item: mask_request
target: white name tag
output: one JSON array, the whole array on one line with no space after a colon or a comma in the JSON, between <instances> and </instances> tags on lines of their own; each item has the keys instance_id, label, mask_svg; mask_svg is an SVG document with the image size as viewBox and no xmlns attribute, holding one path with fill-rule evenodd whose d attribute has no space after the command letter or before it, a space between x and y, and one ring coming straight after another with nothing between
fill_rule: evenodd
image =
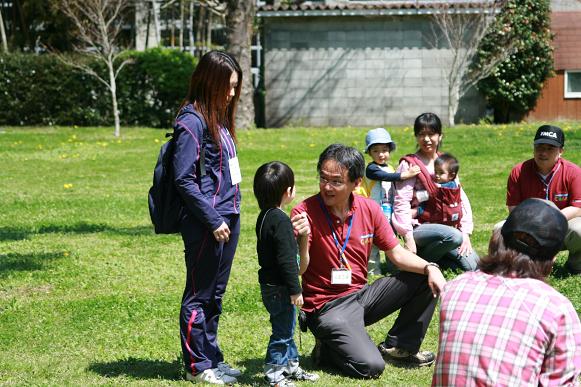
<instances>
[{"instance_id":1,"label":"white name tag","mask_svg":"<svg viewBox=\"0 0 581 387\"><path fill-rule=\"evenodd\" d=\"M237 157L233 158L229 159L229 166L231 178L231 181L232 185L240 184L241 180L241 173Z\"/></svg>"},{"instance_id":2,"label":"white name tag","mask_svg":"<svg viewBox=\"0 0 581 387\"><path fill-rule=\"evenodd\" d=\"M343 268L334 268L332 269L331 278L331 283L333 284L350 285L351 283L352 277L352 273L350 270Z\"/></svg>"}]
</instances>

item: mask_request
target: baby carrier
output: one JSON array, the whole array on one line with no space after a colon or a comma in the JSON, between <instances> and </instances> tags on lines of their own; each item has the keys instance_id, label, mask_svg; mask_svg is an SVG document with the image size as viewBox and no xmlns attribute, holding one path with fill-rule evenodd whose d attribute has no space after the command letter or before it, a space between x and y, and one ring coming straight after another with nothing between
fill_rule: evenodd
<instances>
[{"instance_id":1,"label":"baby carrier","mask_svg":"<svg viewBox=\"0 0 581 387\"><path fill-rule=\"evenodd\" d=\"M420 167L421 173L417 176L429 194L428 200L424 203L425 207L423 213L418 217L419 223L434 223L448 225L459 229L459 227L462 216L461 187L451 188L440 187L433 181L429 172L421 160L415 154L410 154L400 159L406 161L411 165L416 165Z\"/></svg>"}]
</instances>

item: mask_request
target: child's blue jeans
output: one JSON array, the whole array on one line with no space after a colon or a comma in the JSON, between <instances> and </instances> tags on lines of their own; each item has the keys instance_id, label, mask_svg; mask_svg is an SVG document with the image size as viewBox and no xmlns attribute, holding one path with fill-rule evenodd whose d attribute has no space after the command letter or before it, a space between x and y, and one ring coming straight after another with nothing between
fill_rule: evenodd
<instances>
[{"instance_id":1,"label":"child's blue jeans","mask_svg":"<svg viewBox=\"0 0 581 387\"><path fill-rule=\"evenodd\" d=\"M270 315L270 320L272 328L272 333L269 341L265 359L264 371L266 380L271 383L276 383L283 379L287 375L293 374L297 371L299 363L298 351L294 342L293 336L296 323L296 316L295 307L290 302L290 296L285 286L271 285L267 285L261 284L261 294L263 302Z\"/></svg>"}]
</instances>

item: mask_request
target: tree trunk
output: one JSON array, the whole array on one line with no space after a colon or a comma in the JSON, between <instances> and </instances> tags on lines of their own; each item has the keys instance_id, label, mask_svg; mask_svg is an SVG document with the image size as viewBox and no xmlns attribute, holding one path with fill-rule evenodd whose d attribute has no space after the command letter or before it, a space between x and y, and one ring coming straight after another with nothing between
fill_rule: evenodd
<instances>
[{"instance_id":1,"label":"tree trunk","mask_svg":"<svg viewBox=\"0 0 581 387\"><path fill-rule=\"evenodd\" d=\"M8 51L7 39L4 25L2 13L1 10L1 6L0 8L0 35L2 44L2 48L3 52L7 53Z\"/></svg>"},{"instance_id":2,"label":"tree trunk","mask_svg":"<svg viewBox=\"0 0 581 387\"><path fill-rule=\"evenodd\" d=\"M190 0L189 11L189 40L190 54L193 55L195 54L195 39L193 29L194 31L194 1Z\"/></svg>"},{"instance_id":3,"label":"tree trunk","mask_svg":"<svg viewBox=\"0 0 581 387\"><path fill-rule=\"evenodd\" d=\"M155 35L156 39L156 43L155 45L156 47L160 45L161 43L161 31L160 33L161 28L159 16L159 12L160 8L157 2L153 0L151 4L153 14L154 28Z\"/></svg>"},{"instance_id":4,"label":"tree trunk","mask_svg":"<svg viewBox=\"0 0 581 387\"><path fill-rule=\"evenodd\" d=\"M180 51L184 51L184 34L185 14L185 6L184 1L186 0L180 0L179 5L180 3L180 26L179 43Z\"/></svg>"},{"instance_id":5,"label":"tree trunk","mask_svg":"<svg viewBox=\"0 0 581 387\"><path fill-rule=\"evenodd\" d=\"M112 59L107 65L109 72L109 87L111 95L112 104L114 119L114 123L115 127L114 132L115 137L120 137L120 114L118 108L117 98L116 93L116 81Z\"/></svg>"},{"instance_id":6,"label":"tree trunk","mask_svg":"<svg viewBox=\"0 0 581 387\"><path fill-rule=\"evenodd\" d=\"M455 125L455 115L458 109L459 99L459 92L457 87L452 86L449 88L448 103L448 123L451 128Z\"/></svg>"},{"instance_id":7,"label":"tree trunk","mask_svg":"<svg viewBox=\"0 0 581 387\"><path fill-rule=\"evenodd\" d=\"M205 40L205 32L204 23L206 11L206 9L204 6L200 6L199 12L198 15L198 20L196 33L197 41L199 42L200 48L198 51L198 57L201 57L205 51L203 47Z\"/></svg>"},{"instance_id":8,"label":"tree trunk","mask_svg":"<svg viewBox=\"0 0 581 387\"><path fill-rule=\"evenodd\" d=\"M254 126L255 113L254 104L254 90L251 69L252 64L251 51L251 43L253 32L253 22L255 15L255 0L229 0L226 20L226 24L229 28L227 34L227 50L236 57L242 69L243 75L242 89L238 107L237 120L237 126L240 128L250 128Z\"/></svg>"}]
</instances>

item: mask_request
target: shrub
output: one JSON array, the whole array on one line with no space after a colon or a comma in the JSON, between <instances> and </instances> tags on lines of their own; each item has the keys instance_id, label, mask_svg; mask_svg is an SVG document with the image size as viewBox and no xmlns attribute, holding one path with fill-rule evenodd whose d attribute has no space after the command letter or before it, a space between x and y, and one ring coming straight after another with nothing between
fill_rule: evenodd
<instances>
[{"instance_id":1,"label":"shrub","mask_svg":"<svg viewBox=\"0 0 581 387\"><path fill-rule=\"evenodd\" d=\"M491 30L481 43L479 53L481 59L493 54L495 50L502 49L498 42L503 41L508 35L516 38L516 51L496 68L492 75L480 81L477 87L486 97L490 104L494 109L495 122L519 121L535 105L545 80L552 75L553 65L553 54L551 44L552 35L550 31L550 0L508 0Z\"/></svg>"},{"instance_id":2,"label":"shrub","mask_svg":"<svg viewBox=\"0 0 581 387\"><path fill-rule=\"evenodd\" d=\"M95 78L78 70L65 65L53 55L12 54L0 55L0 72L3 76L0 80L0 124L7 125L111 125L112 117L110 95L106 87ZM189 77L197 62L193 56L176 50L156 48L142 52L130 51L123 54L123 59L130 58L134 60L121 71L117 79L118 102L121 113L121 122L126 125L137 125L159 127L169 127L181 102L187 91ZM78 57L74 59L86 61L97 73L105 74L105 67L100 63L86 57Z\"/></svg>"}]
</instances>

